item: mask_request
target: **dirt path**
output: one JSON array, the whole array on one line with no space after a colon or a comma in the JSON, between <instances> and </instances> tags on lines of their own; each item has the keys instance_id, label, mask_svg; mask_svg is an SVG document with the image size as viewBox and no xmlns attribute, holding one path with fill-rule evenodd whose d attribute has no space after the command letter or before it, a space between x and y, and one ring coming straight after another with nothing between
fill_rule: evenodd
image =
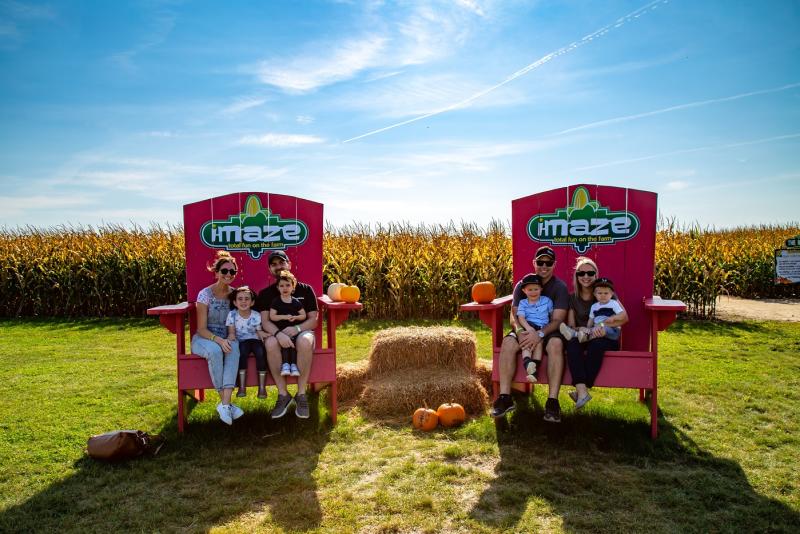
<instances>
[{"instance_id":1,"label":"dirt path","mask_svg":"<svg viewBox=\"0 0 800 534\"><path fill-rule=\"evenodd\" d=\"M717 300L716 317L723 320L739 320L743 319L758 320L770 320L796 322L800 322L800 299L764 299L754 300L723 296Z\"/></svg>"}]
</instances>

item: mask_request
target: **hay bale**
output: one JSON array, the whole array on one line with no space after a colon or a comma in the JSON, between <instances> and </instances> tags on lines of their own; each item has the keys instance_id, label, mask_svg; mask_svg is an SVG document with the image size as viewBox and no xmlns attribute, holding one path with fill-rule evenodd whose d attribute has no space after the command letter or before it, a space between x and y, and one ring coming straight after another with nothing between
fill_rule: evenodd
<instances>
[{"instance_id":1,"label":"hay bale","mask_svg":"<svg viewBox=\"0 0 800 534\"><path fill-rule=\"evenodd\" d=\"M488 401L488 394L476 376L466 371L431 367L411 369L381 377L368 380L361 397L359 404L368 414L381 416L394 415L410 417L414 410L426 404L433 409L446 402L456 402L462 405L467 413L480 414L485 411Z\"/></svg>"},{"instance_id":2,"label":"hay bale","mask_svg":"<svg viewBox=\"0 0 800 534\"><path fill-rule=\"evenodd\" d=\"M359 398L364 388L366 381L368 369L368 361L360 361L358 362L350 362L337 365L337 400L341 402Z\"/></svg>"},{"instance_id":3,"label":"hay bale","mask_svg":"<svg viewBox=\"0 0 800 534\"><path fill-rule=\"evenodd\" d=\"M474 369L476 360L476 339L474 333L464 328L456 327L398 327L381 331L374 336L369 359L369 376L374 379L403 370L412 370L428 366L470 372Z\"/></svg>"},{"instance_id":4,"label":"hay bale","mask_svg":"<svg viewBox=\"0 0 800 534\"><path fill-rule=\"evenodd\" d=\"M481 384L488 393L491 394L492 388L492 362L485 360L477 360L474 372L475 375L479 380Z\"/></svg>"}]
</instances>

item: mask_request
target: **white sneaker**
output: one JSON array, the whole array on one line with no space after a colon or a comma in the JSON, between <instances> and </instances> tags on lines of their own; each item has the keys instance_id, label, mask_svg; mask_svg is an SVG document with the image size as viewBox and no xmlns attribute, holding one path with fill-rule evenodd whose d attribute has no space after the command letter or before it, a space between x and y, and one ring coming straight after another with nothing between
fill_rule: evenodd
<instances>
[{"instance_id":1,"label":"white sneaker","mask_svg":"<svg viewBox=\"0 0 800 534\"><path fill-rule=\"evenodd\" d=\"M281 367L280 375L283 376L289 376L291 375L291 371L290 366L288 363L283 363Z\"/></svg>"},{"instance_id":2,"label":"white sneaker","mask_svg":"<svg viewBox=\"0 0 800 534\"><path fill-rule=\"evenodd\" d=\"M231 414L230 405L225 405L220 403L215 406L221 420L228 425L232 425L233 419Z\"/></svg>"},{"instance_id":3,"label":"white sneaker","mask_svg":"<svg viewBox=\"0 0 800 534\"><path fill-rule=\"evenodd\" d=\"M576 331L574 330L565 323L562 322L559 327L560 332L565 339L565 340L569 341L576 336Z\"/></svg>"},{"instance_id":4,"label":"white sneaker","mask_svg":"<svg viewBox=\"0 0 800 534\"><path fill-rule=\"evenodd\" d=\"M290 369L290 375L294 377L298 377L300 376L300 372L296 364L291 364Z\"/></svg>"},{"instance_id":5,"label":"white sneaker","mask_svg":"<svg viewBox=\"0 0 800 534\"><path fill-rule=\"evenodd\" d=\"M577 338L579 342L580 343L584 343L588 341L589 339L589 334L584 331L579 331L577 334Z\"/></svg>"},{"instance_id":6,"label":"white sneaker","mask_svg":"<svg viewBox=\"0 0 800 534\"><path fill-rule=\"evenodd\" d=\"M244 411L238 406L234 404L230 404L230 410L232 419L235 420L239 418L243 415L244 415Z\"/></svg>"}]
</instances>

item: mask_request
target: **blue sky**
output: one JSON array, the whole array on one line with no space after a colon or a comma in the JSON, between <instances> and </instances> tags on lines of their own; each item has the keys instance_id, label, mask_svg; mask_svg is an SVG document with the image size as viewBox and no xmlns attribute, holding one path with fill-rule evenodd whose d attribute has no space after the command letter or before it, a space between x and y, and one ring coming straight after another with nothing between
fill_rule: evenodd
<instances>
[{"instance_id":1,"label":"blue sky","mask_svg":"<svg viewBox=\"0 0 800 534\"><path fill-rule=\"evenodd\" d=\"M298 195L324 203L328 223L428 222L509 220L511 199L577 182L627 186L659 192L660 213L679 221L717 227L800 221L800 3L793 1L572 1L330 2L98 1L44 3L0 0L0 226L178 223L183 203L245 189Z\"/></svg>"}]
</instances>

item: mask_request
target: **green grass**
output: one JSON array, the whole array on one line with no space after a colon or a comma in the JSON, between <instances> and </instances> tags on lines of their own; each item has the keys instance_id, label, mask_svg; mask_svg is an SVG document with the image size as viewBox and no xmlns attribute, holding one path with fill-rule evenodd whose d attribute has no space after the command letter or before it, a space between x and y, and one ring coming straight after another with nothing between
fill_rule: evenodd
<instances>
[{"instance_id":1,"label":"green grass","mask_svg":"<svg viewBox=\"0 0 800 534\"><path fill-rule=\"evenodd\" d=\"M265 403L249 396L243 404L247 414L230 429L214 416L215 393L192 409L187 435L176 436L173 338L153 320L0 320L0 531L128 531L515 532L708 532L795 531L800 523L800 486L795 475L800 465L800 324L761 322L733 323L679 322L661 336L660 380L661 436L654 443L648 438L648 410L636 401L636 391L599 389L583 413L574 413L564 391L561 400L565 418L559 426L542 422L543 387L532 398L518 397L518 411L499 425L484 415L459 428L423 434L368 418L355 409L341 414L334 428L324 410L303 423L290 416L274 423L267 417L275 394ZM117 465L98 463L83 455L88 436L123 427L164 433L168 441L160 455ZM373 333L395 323L352 320L339 329L339 361L366 358ZM488 356L491 336L476 321L468 324L479 333L479 354Z\"/></svg>"}]
</instances>

